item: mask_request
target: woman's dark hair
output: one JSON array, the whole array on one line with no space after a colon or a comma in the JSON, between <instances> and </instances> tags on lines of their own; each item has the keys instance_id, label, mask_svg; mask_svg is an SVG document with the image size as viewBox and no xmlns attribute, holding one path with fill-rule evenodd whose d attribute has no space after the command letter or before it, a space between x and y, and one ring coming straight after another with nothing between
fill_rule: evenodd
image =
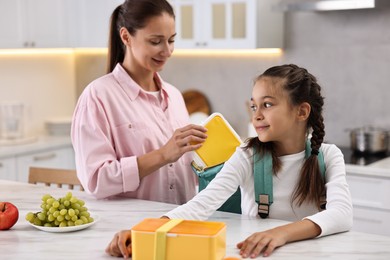
<instances>
[{"instance_id":1,"label":"woman's dark hair","mask_svg":"<svg viewBox=\"0 0 390 260\"><path fill-rule=\"evenodd\" d=\"M137 30L144 28L149 19L166 13L175 18L172 6L165 0L126 0L123 4L119 5L112 13L110 21L110 28L108 50L108 59L107 72L112 72L118 62L122 62L125 55L125 47L122 42L119 31L123 26L127 29L130 35L134 36Z\"/></svg>"},{"instance_id":2,"label":"woman's dark hair","mask_svg":"<svg viewBox=\"0 0 390 260\"><path fill-rule=\"evenodd\" d=\"M321 205L321 200L325 193L325 182L322 178L318 162L317 156L325 134L322 112L323 111L324 99L321 94L321 88L317 82L317 79L305 69L293 64L270 67L262 74L255 79L255 83L263 77L270 77L279 80L284 90L288 93L291 104L295 106L307 102L311 107L307 125L308 129L312 129L311 146L311 155L305 161L300 174L300 179L294 191L292 198L292 202L296 202L299 207L304 201L315 202L319 208ZM253 147L255 151L262 155L269 152L272 156L273 162L273 171L275 175L281 168L281 162L276 154L273 142L269 142L263 143L257 137L248 139L246 149Z\"/></svg>"}]
</instances>

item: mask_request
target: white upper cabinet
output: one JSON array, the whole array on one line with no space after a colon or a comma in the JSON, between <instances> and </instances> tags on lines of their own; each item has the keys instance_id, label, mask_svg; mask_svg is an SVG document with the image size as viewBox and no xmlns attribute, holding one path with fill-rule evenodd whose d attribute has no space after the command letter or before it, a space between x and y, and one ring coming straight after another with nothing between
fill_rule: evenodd
<instances>
[{"instance_id":1,"label":"white upper cabinet","mask_svg":"<svg viewBox=\"0 0 390 260\"><path fill-rule=\"evenodd\" d=\"M124 0L75 0L74 4L75 16L76 16L71 25L74 29L74 34L75 32L73 43L74 47L107 47L108 45L109 30L110 18L112 13L116 7L124 2Z\"/></svg>"},{"instance_id":2,"label":"white upper cabinet","mask_svg":"<svg viewBox=\"0 0 390 260\"><path fill-rule=\"evenodd\" d=\"M0 48L27 48L40 47L44 48L65 47L70 47L69 35L70 31L69 24L69 7L66 0L0 0Z\"/></svg>"},{"instance_id":3,"label":"white upper cabinet","mask_svg":"<svg viewBox=\"0 0 390 260\"><path fill-rule=\"evenodd\" d=\"M111 14L118 5L123 3L124 0L11 0L0 0L0 48L35 48L82 47L107 47L109 28L109 22Z\"/></svg>"},{"instance_id":4,"label":"white upper cabinet","mask_svg":"<svg viewBox=\"0 0 390 260\"><path fill-rule=\"evenodd\" d=\"M176 30L177 34L175 42L176 49L187 48L234 49L273 48L278 48L282 47L283 41L283 13L273 12L271 10L272 0L171 0L170 2L175 9L176 21Z\"/></svg>"},{"instance_id":5,"label":"white upper cabinet","mask_svg":"<svg viewBox=\"0 0 390 260\"><path fill-rule=\"evenodd\" d=\"M20 1L16 0L14 1L0 0L0 48L12 48L17 46L15 45L23 46L23 41L22 22L22 10Z\"/></svg>"},{"instance_id":6,"label":"white upper cabinet","mask_svg":"<svg viewBox=\"0 0 390 260\"><path fill-rule=\"evenodd\" d=\"M109 22L111 14L116 7L124 2L123 0L0 0L0 48L25 48L92 47L108 47ZM176 30L177 34L175 45L176 49L194 49L198 48L221 49L244 49L267 48L281 48L283 41L283 12L271 12L272 0L170 0L176 15Z\"/></svg>"}]
</instances>

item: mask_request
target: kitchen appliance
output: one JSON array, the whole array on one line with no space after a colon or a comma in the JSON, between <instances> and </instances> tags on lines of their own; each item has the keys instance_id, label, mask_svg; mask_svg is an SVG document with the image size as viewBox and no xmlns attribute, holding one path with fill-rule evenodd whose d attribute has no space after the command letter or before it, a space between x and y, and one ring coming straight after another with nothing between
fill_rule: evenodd
<instances>
[{"instance_id":1,"label":"kitchen appliance","mask_svg":"<svg viewBox=\"0 0 390 260\"><path fill-rule=\"evenodd\" d=\"M280 0L279 3L273 6L273 10L280 11L288 12L295 11L332 11L343 10L366 9L370 9L375 8L376 4L376 0L310 0L312 1L306 0L290 0L288 1L284 0Z\"/></svg>"},{"instance_id":2,"label":"kitchen appliance","mask_svg":"<svg viewBox=\"0 0 390 260\"><path fill-rule=\"evenodd\" d=\"M48 135L57 136L69 136L71 131L71 127L72 119L71 117L61 117L59 118L51 118L46 120L45 123L46 130L48 134Z\"/></svg>"},{"instance_id":3,"label":"kitchen appliance","mask_svg":"<svg viewBox=\"0 0 390 260\"><path fill-rule=\"evenodd\" d=\"M24 136L24 127L25 109L25 105L21 102L2 102L0 105L0 139L13 140L18 139L22 139Z\"/></svg>"},{"instance_id":4,"label":"kitchen appliance","mask_svg":"<svg viewBox=\"0 0 390 260\"><path fill-rule=\"evenodd\" d=\"M377 153L373 154L367 153L363 153L357 152L349 147L343 147L341 146L339 147L342 152L344 156L345 163L347 164L364 166L367 165L377 162L390 156L390 153Z\"/></svg>"},{"instance_id":5,"label":"kitchen appliance","mask_svg":"<svg viewBox=\"0 0 390 260\"><path fill-rule=\"evenodd\" d=\"M388 151L389 141L389 131L384 129L370 126L365 126L367 127L363 127L350 130L350 137L351 149L357 152L362 153L367 153L371 154L380 153L385 153Z\"/></svg>"}]
</instances>

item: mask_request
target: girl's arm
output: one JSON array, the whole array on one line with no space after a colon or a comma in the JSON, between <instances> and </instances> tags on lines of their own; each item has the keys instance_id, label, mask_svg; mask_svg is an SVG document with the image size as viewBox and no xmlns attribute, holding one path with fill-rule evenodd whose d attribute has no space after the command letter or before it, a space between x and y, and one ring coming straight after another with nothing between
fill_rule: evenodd
<instances>
[{"instance_id":1,"label":"girl's arm","mask_svg":"<svg viewBox=\"0 0 390 260\"><path fill-rule=\"evenodd\" d=\"M353 209L351 196L346 178L346 169L343 155L339 148L334 145L327 145L323 144L322 151L323 149L326 168L326 209L313 215L306 217L306 218L317 224L321 229L321 234L318 236L324 236L347 231L351 229L353 222Z\"/></svg>"},{"instance_id":2,"label":"girl's arm","mask_svg":"<svg viewBox=\"0 0 390 260\"><path fill-rule=\"evenodd\" d=\"M241 148L237 148L236 152L235 152L216 176L208 185L208 186L187 203L176 208L164 215L172 219L175 218L194 220L205 220L209 217L237 190L238 186L242 184L245 173L252 171L251 165L251 161L243 159L245 155L243 157L243 152Z\"/></svg>"},{"instance_id":3,"label":"girl's arm","mask_svg":"<svg viewBox=\"0 0 390 260\"><path fill-rule=\"evenodd\" d=\"M254 258L261 254L261 252L263 256L269 256L276 248L285 245L286 243L312 238L316 237L322 232L319 226L313 222L307 219L305 219L300 221L281 226L268 230L261 232L254 233L245 240L237 244L237 246L240 250L240 253L243 258L249 257Z\"/></svg>"},{"instance_id":4,"label":"girl's arm","mask_svg":"<svg viewBox=\"0 0 390 260\"><path fill-rule=\"evenodd\" d=\"M345 165L341 151L334 145L325 145L320 149L323 149L326 167L326 178L327 200L326 209L313 215L309 216L302 220L261 232L255 233L243 241L237 244L243 257L255 257L262 253L264 256L268 256L278 247L282 246L287 243L347 231L351 228L353 219L353 211L351 198L346 179Z\"/></svg>"}]
</instances>

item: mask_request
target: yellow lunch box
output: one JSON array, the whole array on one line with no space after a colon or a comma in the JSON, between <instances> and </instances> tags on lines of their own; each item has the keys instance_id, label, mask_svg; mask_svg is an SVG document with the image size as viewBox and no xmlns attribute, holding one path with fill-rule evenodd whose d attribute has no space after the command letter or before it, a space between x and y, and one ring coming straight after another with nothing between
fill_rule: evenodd
<instances>
[{"instance_id":1,"label":"yellow lunch box","mask_svg":"<svg viewBox=\"0 0 390 260\"><path fill-rule=\"evenodd\" d=\"M133 227L131 231L132 235L132 259L135 260L211 260L222 260L226 253L226 225L222 222L200 221L173 219L151 219L145 219Z\"/></svg>"}]
</instances>

